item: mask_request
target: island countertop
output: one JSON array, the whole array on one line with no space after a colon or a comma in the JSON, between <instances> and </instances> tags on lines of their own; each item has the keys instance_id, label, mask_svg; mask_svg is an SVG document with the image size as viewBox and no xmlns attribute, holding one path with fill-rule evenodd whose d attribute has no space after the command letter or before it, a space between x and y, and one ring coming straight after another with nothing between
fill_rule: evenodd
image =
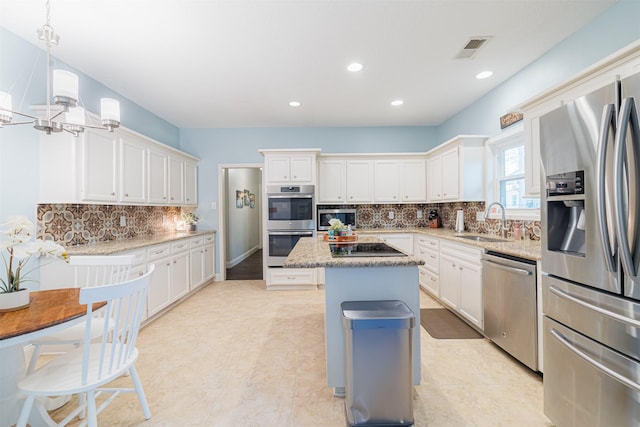
<instances>
[{"instance_id":1,"label":"island countertop","mask_svg":"<svg viewBox=\"0 0 640 427\"><path fill-rule=\"evenodd\" d=\"M411 255L403 256L396 256L340 258L333 258L328 245L336 243L324 241L322 237L314 238L310 237L300 239L285 261L283 267L288 268L314 268L318 267L335 268L366 267L385 267L412 266L423 265L424 261ZM342 244L367 243L374 243L383 241L374 236L370 236L360 235L357 242L341 243Z\"/></svg>"}]
</instances>

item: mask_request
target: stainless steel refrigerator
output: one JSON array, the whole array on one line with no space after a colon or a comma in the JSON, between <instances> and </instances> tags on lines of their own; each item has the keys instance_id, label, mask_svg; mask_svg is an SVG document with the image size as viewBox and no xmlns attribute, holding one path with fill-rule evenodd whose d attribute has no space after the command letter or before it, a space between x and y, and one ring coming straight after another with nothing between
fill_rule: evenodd
<instances>
[{"instance_id":1,"label":"stainless steel refrigerator","mask_svg":"<svg viewBox=\"0 0 640 427\"><path fill-rule=\"evenodd\" d=\"M640 426L640 207L640 128L638 114L640 107L640 73L572 101L540 118L540 136L544 186L541 210L542 227L544 404L545 413L556 426Z\"/></svg>"}]
</instances>

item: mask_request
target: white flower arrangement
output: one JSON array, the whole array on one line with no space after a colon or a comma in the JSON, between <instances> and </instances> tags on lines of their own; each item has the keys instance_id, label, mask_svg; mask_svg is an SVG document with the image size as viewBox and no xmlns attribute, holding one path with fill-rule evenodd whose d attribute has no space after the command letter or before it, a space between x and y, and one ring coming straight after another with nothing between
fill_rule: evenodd
<instances>
[{"instance_id":1,"label":"white flower arrangement","mask_svg":"<svg viewBox=\"0 0 640 427\"><path fill-rule=\"evenodd\" d=\"M333 218L329 220L329 224L330 224L329 230L338 231L342 231L346 230L347 227L343 224L341 220L336 218Z\"/></svg>"},{"instance_id":2,"label":"white flower arrangement","mask_svg":"<svg viewBox=\"0 0 640 427\"><path fill-rule=\"evenodd\" d=\"M23 216L9 217L6 223L1 224L2 228L0 231L0 249L5 266L6 274L6 278L0 277L0 293L7 293L21 291L21 284L32 280L27 278L28 274L38 268L37 266L27 271L22 271L30 258L38 258L42 256L49 258L60 258L68 261L68 256L64 247L49 240L36 239L33 241L30 240L33 234L35 227L26 217ZM4 253L5 249L9 256L8 261Z\"/></svg>"}]
</instances>

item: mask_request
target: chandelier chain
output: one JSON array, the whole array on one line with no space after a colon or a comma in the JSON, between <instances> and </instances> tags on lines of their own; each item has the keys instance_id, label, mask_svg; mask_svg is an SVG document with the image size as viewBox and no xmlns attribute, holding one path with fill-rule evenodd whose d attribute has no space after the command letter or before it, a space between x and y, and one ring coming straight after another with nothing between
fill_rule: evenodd
<instances>
[{"instance_id":1,"label":"chandelier chain","mask_svg":"<svg viewBox=\"0 0 640 427\"><path fill-rule=\"evenodd\" d=\"M50 24L50 0L47 0L46 3L46 23L48 27Z\"/></svg>"}]
</instances>

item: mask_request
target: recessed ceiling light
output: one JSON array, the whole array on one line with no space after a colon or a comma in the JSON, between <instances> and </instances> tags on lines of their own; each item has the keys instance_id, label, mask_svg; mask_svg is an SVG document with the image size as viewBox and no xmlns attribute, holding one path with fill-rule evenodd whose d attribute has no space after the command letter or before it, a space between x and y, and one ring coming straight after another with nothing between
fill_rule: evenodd
<instances>
[{"instance_id":1,"label":"recessed ceiling light","mask_svg":"<svg viewBox=\"0 0 640 427\"><path fill-rule=\"evenodd\" d=\"M391 105L394 106L398 106L403 105L403 100L395 100L391 102Z\"/></svg>"},{"instance_id":2,"label":"recessed ceiling light","mask_svg":"<svg viewBox=\"0 0 640 427\"><path fill-rule=\"evenodd\" d=\"M289 106L293 107L297 107L301 106L301 102L297 101L291 101L290 103L289 101Z\"/></svg>"},{"instance_id":3,"label":"recessed ceiling light","mask_svg":"<svg viewBox=\"0 0 640 427\"><path fill-rule=\"evenodd\" d=\"M359 63L355 62L353 63L352 63L347 67L348 71L353 72L358 72L362 70L363 69L363 65Z\"/></svg>"},{"instance_id":4,"label":"recessed ceiling light","mask_svg":"<svg viewBox=\"0 0 640 427\"><path fill-rule=\"evenodd\" d=\"M478 79L485 79L493 75L493 72L491 71L485 71L478 73L475 77Z\"/></svg>"}]
</instances>

